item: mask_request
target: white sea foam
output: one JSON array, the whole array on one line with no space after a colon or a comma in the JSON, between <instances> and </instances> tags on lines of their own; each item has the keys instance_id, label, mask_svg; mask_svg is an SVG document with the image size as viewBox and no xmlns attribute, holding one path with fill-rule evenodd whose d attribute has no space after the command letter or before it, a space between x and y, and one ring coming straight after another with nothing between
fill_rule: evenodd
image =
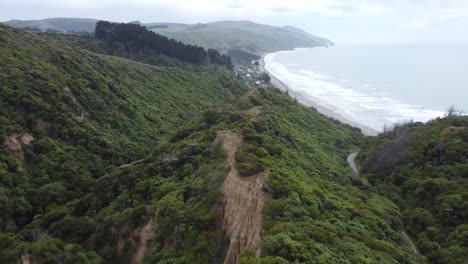
<instances>
[{"instance_id":1,"label":"white sea foam","mask_svg":"<svg viewBox=\"0 0 468 264\"><path fill-rule=\"evenodd\" d=\"M412 105L397 101L392 95L384 93L377 93L369 90L376 90L375 86L369 89L370 84L359 84L364 90L358 90L353 86L349 80L341 79L336 79L329 75L312 71L307 69L294 70L295 67L291 67L282 63L275 58L278 53L273 53L265 56L265 67L268 72L288 86L290 95L295 96L300 95L320 106L325 107L348 120L367 127L380 131L386 126L390 126L398 122L409 121L411 120L424 122L445 115L441 111L425 109L419 105Z\"/></svg>"}]
</instances>

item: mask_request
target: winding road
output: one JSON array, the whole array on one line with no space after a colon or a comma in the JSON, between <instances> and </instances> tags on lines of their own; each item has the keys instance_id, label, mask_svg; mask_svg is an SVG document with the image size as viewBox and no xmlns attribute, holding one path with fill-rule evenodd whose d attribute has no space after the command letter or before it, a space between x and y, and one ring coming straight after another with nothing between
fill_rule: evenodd
<instances>
[{"instance_id":1,"label":"winding road","mask_svg":"<svg viewBox=\"0 0 468 264\"><path fill-rule=\"evenodd\" d=\"M419 253L416 247L412 241L404 231L402 231L402 233L404 240L406 240L407 243L411 248L415 254L419 254Z\"/></svg>"},{"instance_id":2,"label":"winding road","mask_svg":"<svg viewBox=\"0 0 468 264\"><path fill-rule=\"evenodd\" d=\"M356 153L352 153L347 157L347 161L354 172L358 175L359 175L357 167L355 163L355 159L358 153L359 152L354 152ZM402 232L401 231L402 237L415 254L419 254L419 253L416 247L412 241L407 234L403 231Z\"/></svg>"},{"instance_id":3,"label":"winding road","mask_svg":"<svg viewBox=\"0 0 468 264\"><path fill-rule=\"evenodd\" d=\"M347 162L348 162L350 166L357 175L358 173L358 171L355 163L355 159L358 153L356 152L351 154L347 157Z\"/></svg>"}]
</instances>

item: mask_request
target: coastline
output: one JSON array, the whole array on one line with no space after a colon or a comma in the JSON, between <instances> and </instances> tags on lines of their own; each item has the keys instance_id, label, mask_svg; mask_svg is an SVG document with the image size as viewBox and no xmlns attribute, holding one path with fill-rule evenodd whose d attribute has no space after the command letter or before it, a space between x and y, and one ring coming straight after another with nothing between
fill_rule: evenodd
<instances>
[{"instance_id":1,"label":"coastline","mask_svg":"<svg viewBox=\"0 0 468 264\"><path fill-rule=\"evenodd\" d=\"M321 114L329 118L335 119L341 122L352 126L361 129L362 133L367 136L375 136L379 134L379 131L363 125L359 124L348 118L343 117L343 116L329 108L323 106L318 102L314 101L300 93L296 92L283 82L266 69L265 65L265 61L264 57L269 54L264 54L259 61L259 70L263 71L268 73L271 79L270 81L273 86L279 89L284 92L288 92L290 96L295 98L298 102L307 107L312 107L316 109Z\"/></svg>"}]
</instances>

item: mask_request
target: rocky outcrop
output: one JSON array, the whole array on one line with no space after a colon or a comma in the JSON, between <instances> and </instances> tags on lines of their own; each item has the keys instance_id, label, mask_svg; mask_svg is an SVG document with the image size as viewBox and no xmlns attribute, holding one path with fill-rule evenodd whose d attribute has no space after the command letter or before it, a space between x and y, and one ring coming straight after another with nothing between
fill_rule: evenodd
<instances>
[{"instance_id":1,"label":"rocky outcrop","mask_svg":"<svg viewBox=\"0 0 468 264\"><path fill-rule=\"evenodd\" d=\"M22 145L29 145L35 139L32 135L28 133L22 132L23 133L16 134L10 135L12 136L7 136L5 140L5 146L8 151L13 154L20 152L21 152L21 149Z\"/></svg>"},{"instance_id":2,"label":"rocky outcrop","mask_svg":"<svg viewBox=\"0 0 468 264\"><path fill-rule=\"evenodd\" d=\"M22 169L25 162L25 159L24 154L22 150L22 146L25 145L30 145L34 139L34 138L31 134L24 132L18 134L14 134L10 136L6 136L4 141L4 145L7 151L8 151L21 161L20 170Z\"/></svg>"},{"instance_id":3,"label":"rocky outcrop","mask_svg":"<svg viewBox=\"0 0 468 264\"><path fill-rule=\"evenodd\" d=\"M246 249L250 249L255 252L258 257L261 253L261 249L260 245L262 233L262 211L266 198L266 194L263 189L266 181L266 175L262 173L248 177L241 177L235 167L235 155L242 142L240 136L228 131L218 132L215 142L221 143L227 155L227 160L230 170L221 188L223 195L223 201L221 211L222 225L229 239L229 247L224 262L226 264L236 264L241 252Z\"/></svg>"},{"instance_id":4,"label":"rocky outcrop","mask_svg":"<svg viewBox=\"0 0 468 264\"><path fill-rule=\"evenodd\" d=\"M24 254L22 255L21 255L17 262L19 264L31 264L30 258L29 254Z\"/></svg>"}]
</instances>

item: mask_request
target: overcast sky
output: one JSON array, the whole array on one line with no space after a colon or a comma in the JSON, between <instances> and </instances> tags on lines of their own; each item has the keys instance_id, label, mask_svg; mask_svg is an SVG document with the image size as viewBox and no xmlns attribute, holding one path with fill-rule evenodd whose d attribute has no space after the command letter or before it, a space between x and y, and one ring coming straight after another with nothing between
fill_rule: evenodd
<instances>
[{"instance_id":1,"label":"overcast sky","mask_svg":"<svg viewBox=\"0 0 468 264\"><path fill-rule=\"evenodd\" d=\"M144 22L179 22L186 23L209 22L221 20L247 20L280 26L287 25L297 26L317 35L329 38L337 43L354 42L416 42L455 41L468 42L468 0L0 0L0 21L15 19L39 19L51 17L83 17L125 22L137 20Z\"/></svg>"}]
</instances>

